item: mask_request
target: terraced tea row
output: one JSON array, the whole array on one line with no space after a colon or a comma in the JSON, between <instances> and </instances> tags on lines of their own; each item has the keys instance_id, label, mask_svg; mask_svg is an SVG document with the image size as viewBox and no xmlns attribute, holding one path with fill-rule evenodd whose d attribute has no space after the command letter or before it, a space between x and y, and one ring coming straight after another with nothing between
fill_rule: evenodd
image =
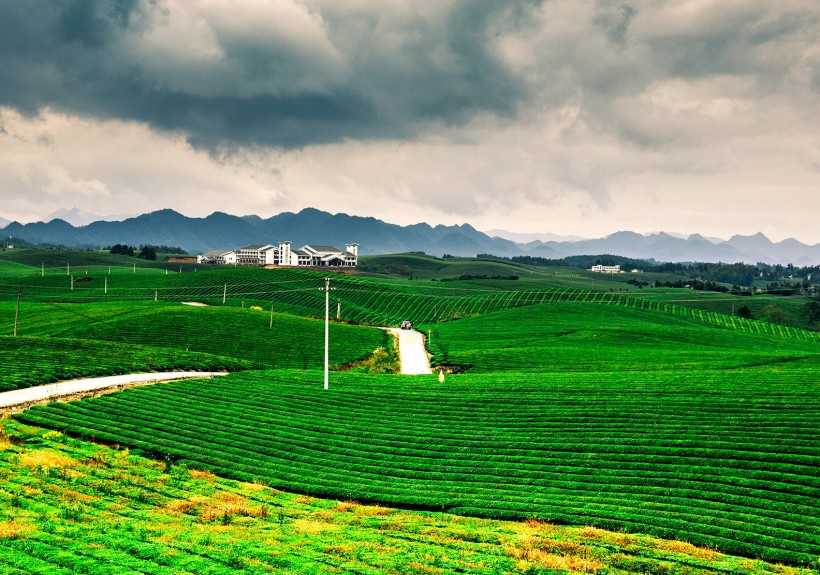
<instances>
[{"instance_id":1,"label":"terraced tea row","mask_svg":"<svg viewBox=\"0 0 820 575\"><path fill-rule=\"evenodd\" d=\"M475 286L458 289L443 288L419 282L406 282L402 285L377 283L363 278L340 276L334 279L334 304L338 303L342 319L381 325L395 325L408 318L418 324L434 323L538 304L568 302L623 306L695 319L704 323L738 331L774 335L811 341L820 341L820 334L785 326L747 319L610 292L594 292L566 289L519 290L510 291L483 290ZM42 278L42 282L25 287L24 302L55 302L168 301L194 300L215 303L274 305L283 310L305 315L324 315L324 296L318 289L323 283L321 274L302 270L228 270L223 271L136 278L122 277L123 287L102 288L76 284L74 290L67 289L66 278ZM8 300L14 298L20 283L8 279L0 288L0 296ZM61 285L47 285L58 280Z\"/></svg>"},{"instance_id":2,"label":"terraced tea row","mask_svg":"<svg viewBox=\"0 0 820 575\"><path fill-rule=\"evenodd\" d=\"M682 543L585 527L561 527L541 522L517 523L361 505L348 501L323 500L286 493L260 485L227 480L197 469L144 459L127 450L114 449L8 420L0 422L0 508L8 519L0 519L0 572L9 575L67 575L75 573L178 575L264 574L299 575L332 571L373 575L396 573L421 575L437 568L443 572L499 575L570 568L621 575L638 572L685 569L687 575L705 575L717 572L757 575L774 572L775 565L728 556ZM777 566L780 575L810 575L809 571Z\"/></svg>"},{"instance_id":3,"label":"terraced tea row","mask_svg":"<svg viewBox=\"0 0 820 575\"><path fill-rule=\"evenodd\" d=\"M189 382L133 390L97 399L33 409L20 416L25 421L132 446L243 480L262 479L274 486L303 493L493 517L542 519L672 536L735 553L808 566L820 553L820 480L815 472L820 462L820 394L811 379L818 365L794 363L773 367L725 371L582 374L576 373L450 376L442 387L434 378L401 379L336 373L326 394L318 385L306 385L304 375L290 372L247 372L204 384Z\"/></svg>"},{"instance_id":4,"label":"terraced tea row","mask_svg":"<svg viewBox=\"0 0 820 575\"><path fill-rule=\"evenodd\" d=\"M19 333L32 336L69 338L202 352L223 357L249 361L258 366L298 368L319 368L323 361L324 322L285 314L271 314L267 311L226 307L202 308L157 302L114 302L107 304L85 304L81 305L41 304L39 308L30 306L21 311ZM331 327L330 360L332 365L344 365L367 357L378 347L385 345L387 337L383 330L335 323Z\"/></svg>"},{"instance_id":5,"label":"terraced tea row","mask_svg":"<svg viewBox=\"0 0 820 575\"><path fill-rule=\"evenodd\" d=\"M65 380L133 373L168 371L236 371L260 366L254 362L168 348L158 348L129 344L125 345L105 342L57 338L13 337L1 336L0 341L0 392L23 388Z\"/></svg>"},{"instance_id":6,"label":"terraced tea row","mask_svg":"<svg viewBox=\"0 0 820 575\"><path fill-rule=\"evenodd\" d=\"M820 350L818 343L792 338L725 329L688 317L637 308L570 302L556 303L490 313L481 316L431 326L428 344L436 364L486 372L502 370L541 371L609 372L617 370L640 371L680 369L692 370L713 369L729 369L746 366L774 364L817 357Z\"/></svg>"}]
</instances>

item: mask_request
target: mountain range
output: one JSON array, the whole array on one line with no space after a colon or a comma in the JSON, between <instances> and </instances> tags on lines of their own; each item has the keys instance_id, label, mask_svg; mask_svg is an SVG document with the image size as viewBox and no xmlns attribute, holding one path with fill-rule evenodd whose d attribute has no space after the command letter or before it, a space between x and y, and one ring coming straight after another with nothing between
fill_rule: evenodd
<instances>
[{"instance_id":1,"label":"mountain range","mask_svg":"<svg viewBox=\"0 0 820 575\"><path fill-rule=\"evenodd\" d=\"M707 262L792 263L799 266L820 265L820 245L807 245L791 238L775 243L761 233L750 236L736 235L726 241L706 238L698 234L682 237L662 232L646 235L624 230L599 239L563 239L550 235L540 236L555 239L520 242L482 232L467 224L449 226L421 223L405 226L392 224L373 218L330 213L311 208L296 213L285 212L266 219L256 216L237 216L216 212L204 218L190 218L168 208L119 221L97 221L77 227L62 219L23 224L0 219L0 233L36 243L95 248L119 243L133 245L145 244L178 246L194 254L214 249L233 249L251 243L274 243L287 239L295 245L313 244L342 246L349 242L359 243L361 255L421 251L435 255L474 256L481 253L502 256L528 255L549 258L561 258L573 255L612 254L631 258L678 262L697 261Z\"/></svg>"}]
</instances>

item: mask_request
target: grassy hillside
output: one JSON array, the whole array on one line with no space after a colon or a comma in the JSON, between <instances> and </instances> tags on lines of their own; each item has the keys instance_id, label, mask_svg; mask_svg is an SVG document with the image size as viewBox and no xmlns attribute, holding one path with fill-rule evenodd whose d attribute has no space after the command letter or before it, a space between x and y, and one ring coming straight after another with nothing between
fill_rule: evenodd
<instances>
[{"instance_id":1,"label":"grassy hillside","mask_svg":"<svg viewBox=\"0 0 820 575\"><path fill-rule=\"evenodd\" d=\"M262 367L319 368L323 361L324 322L285 314L274 313L272 328L270 312L246 308L220 307L198 307L152 301L81 304L29 304L21 310L18 331L21 335L86 340L205 353L224 358L248 361ZM386 342L386 332L371 328L334 323L330 327L330 360L333 365L343 365L364 358ZM10 310L8 304L0 308Z\"/></svg>"},{"instance_id":2,"label":"grassy hillside","mask_svg":"<svg viewBox=\"0 0 820 575\"><path fill-rule=\"evenodd\" d=\"M0 571L9 575L38 574L105 573L171 575L274 572L286 575L334 572L423 574L453 572L479 574L575 572L622 574L652 572L701 574L714 573L808 575L808 571L737 558L678 542L582 527L562 527L536 521L521 523L459 517L441 513L401 511L347 501L317 499L285 493L261 484L224 479L202 470L150 460L128 452L73 439L54 432L6 421L0 432L0 511Z\"/></svg>"},{"instance_id":3,"label":"grassy hillside","mask_svg":"<svg viewBox=\"0 0 820 575\"><path fill-rule=\"evenodd\" d=\"M112 255L107 252L64 249L14 249L10 250L0 251L0 275L1 277L6 263L12 263L21 264L30 268L29 272L39 274L43 268L52 273L65 272L66 266L85 269L93 266L104 267L110 266L131 267L136 264L137 268L161 268L169 264L158 261L152 261L119 255Z\"/></svg>"},{"instance_id":4,"label":"grassy hillside","mask_svg":"<svg viewBox=\"0 0 820 575\"><path fill-rule=\"evenodd\" d=\"M670 314L632 306L625 307L592 302L560 301L553 303L491 313L458 321L430 326L429 346L435 363L473 371L494 372L511 370L547 372L584 372L702 370L723 369L781 363L816 356L820 350L817 342L785 337L773 337L747 331L732 330L713 323L705 323L698 317Z\"/></svg>"},{"instance_id":5,"label":"grassy hillside","mask_svg":"<svg viewBox=\"0 0 820 575\"><path fill-rule=\"evenodd\" d=\"M580 271L534 271L516 280L501 278L515 267L508 263L444 260L409 254L404 261L429 274L428 279L380 278L333 274L333 305L341 301L341 319L393 325L407 318L429 333L435 361L467 373L448 375L444 386L433 377L370 376L345 371L333 374L329 393L320 389L323 323L307 317L324 315L323 272L229 268L182 273L157 269L90 267L72 279L64 273L24 274L17 263L0 276L0 334L11 334L18 288L22 290L18 339L8 338L5 366L31 351L15 379L57 377L60 369L131 369L143 364L197 361L275 368L235 374L209 385L170 384L26 411L21 420L142 449L146 454L246 481L260 480L275 487L305 494L494 518L532 519L654 534L744 555L805 566L820 557L820 490L816 470L819 464L819 335L669 302L693 291L621 291L616 282L595 291L556 287L557 282L577 286L614 280ZM332 324L330 361L339 366L362 358L386 342L384 331L360 326ZM634 571L667 571L655 555ZM512 553L536 572L552 568ZM696 295L704 308L723 300ZM210 307L183 306L189 300L214 304ZM481 279L444 281L440 279L482 275ZM617 563L602 563L601 571L620 569ZM343 570L360 564L330 563ZM0 506L5 488L0 477ZM651 294L659 301L633 296Z\"/></svg>"},{"instance_id":6,"label":"grassy hillside","mask_svg":"<svg viewBox=\"0 0 820 575\"><path fill-rule=\"evenodd\" d=\"M278 488L313 495L496 518L529 518L679 538L723 551L805 566L820 556L820 480L815 472L820 462L820 394L813 379L820 365L816 358L770 366L725 370L529 374L517 372L452 376L441 386L433 376L409 378L336 373L329 392L322 392L319 373L251 372L230 375L204 387L188 381L136 389L94 399L31 409L18 416L24 421L135 447L244 481L263 480Z\"/></svg>"},{"instance_id":7,"label":"grassy hillside","mask_svg":"<svg viewBox=\"0 0 820 575\"><path fill-rule=\"evenodd\" d=\"M168 371L236 371L260 366L250 361L168 348L154 348L146 346L74 339L0 336L0 363L3 367L0 373L0 392L71 379L133 373Z\"/></svg>"}]
</instances>

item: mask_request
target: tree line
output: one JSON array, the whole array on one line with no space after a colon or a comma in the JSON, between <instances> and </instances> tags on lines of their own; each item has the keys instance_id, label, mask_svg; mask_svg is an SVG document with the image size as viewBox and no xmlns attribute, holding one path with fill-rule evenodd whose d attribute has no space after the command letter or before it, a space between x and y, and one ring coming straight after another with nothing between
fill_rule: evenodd
<instances>
[{"instance_id":1,"label":"tree line","mask_svg":"<svg viewBox=\"0 0 820 575\"><path fill-rule=\"evenodd\" d=\"M157 253L182 254L187 253L179 247L161 245L157 246L151 245L130 246L126 244L114 244L116 245L104 247L109 253L117 255L123 255L153 261L157 260Z\"/></svg>"},{"instance_id":2,"label":"tree line","mask_svg":"<svg viewBox=\"0 0 820 575\"><path fill-rule=\"evenodd\" d=\"M780 289L807 288L813 283L820 283L820 266L804 266L758 263L754 265L742 263L721 263L699 262L680 263L628 258L609 254L602 255L583 255L554 259L532 256L518 256L507 258L483 255L478 256L536 266L561 266L588 269L595 265L619 265L624 269L634 268L651 273L665 273L679 275L699 280L726 283L741 286L751 286L755 280L776 281L787 279L794 280L788 287L780 285Z\"/></svg>"}]
</instances>

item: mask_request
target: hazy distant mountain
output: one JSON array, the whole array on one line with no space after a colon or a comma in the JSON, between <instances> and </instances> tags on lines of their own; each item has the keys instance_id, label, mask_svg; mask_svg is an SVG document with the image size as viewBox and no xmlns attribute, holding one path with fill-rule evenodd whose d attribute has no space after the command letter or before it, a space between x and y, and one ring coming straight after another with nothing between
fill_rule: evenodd
<instances>
[{"instance_id":1,"label":"hazy distant mountain","mask_svg":"<svg viewBox=\"0 0 820 575\"><path fill-rule=\"evenodd\" d=\"M28 224L10 223L0 229L0 234L13 236L33 242L83 247L98 247L120 243L132 245L146 244L179 246L193 253L199 253L213 249L233 249L251 243L276 243L281 240L291 241L296 248L306 244L328 244L343 248L346 242L359 243L361 255L421 251L436 255L448 254L470 256L482 253L504 256L527 255L555 258L577 255L613 254L631 258L677 261L792 263L796 265L820 265L820 245L809 246L791 238L774 244L761 233L750 236L734 236L728 241L708 239L698 234L683 237L662 232L646 235L628 231L621 231L600 239L571 239L550 240L536 239L519 243L500 237L491 237L467 224L451 226L430 226L426 222L402 227L373 218L330 213L310 208L295 213L287 212L266 219L253 215L238 217L218 211L204 218L191 218L167 209L117 221L96 221L87 225L75 226L62 219Z\"/></svg>"},{"instance_id":2,"label":"hazy distant mountain","mask_svg":"<svg viewBox=\"0 0 820 575\"><path fill-rule=\"evenodd\" d=\"M0 228L2 228L6 226L10 223L12 223L10 221L4 218L0 217Z\"/></svg>"},{"instance_id":3,"label":"hazy distant mountain","mask_svg":"<svg viewBox=\"0 0 820 575\"><path fill-rule=\"evenodd\" d=\"M132 245L147 244L179 246L194 253L215 249L230 249L253 243L276 243L281 240L291 241L297 247L308 243L335 245L342 248L346 242L360 243L360 254L395 253L409 251L426 251L431 254L474 255L478 253L490 253L506 256L517 255L522 252L514 242L491 238L467 224L459 226L434 226L419 224L404 227L371 218L329 213L309 208L297 213L285 212L267 219L251 216L239 217L219 212L204 218L190 218L171 210L162 210L117 222L98 221L84 226L75 227L62 219L28 224L13 222L5 227L2 233L26 239L31 242L83 247L96 247L120 243Z\"/></svg>"},{"instance_id":4,"label":"hazy distant mountain","mask_svg":"<svg viewBox=\"0 0 820 575\"><path fill-rule=\"evenodd\" d=\"M75 226L84 226L97 221L119 221L130 217L134 217L135 214L121 214L105 216L94 214L80 210L76 208L66 209L62 208L50 214L41 220L47 222L56 219L61 219Z\"/></svg>"},{"instance_id":5,"label":"hazy distant mountain","mask_svg":"<svg viewBox=\"0 0 820 575\"><path fill-rule=\"evenodd\" d=\"M523 244L537 241L544 242L552 241L559 242L572 242L590 239L584 237L571 235L565 236L548 233L525 233L511 232L507 230L499 229L494 229L484 232L491 237L499 237Z\"/></svg>"}]
</instances>

